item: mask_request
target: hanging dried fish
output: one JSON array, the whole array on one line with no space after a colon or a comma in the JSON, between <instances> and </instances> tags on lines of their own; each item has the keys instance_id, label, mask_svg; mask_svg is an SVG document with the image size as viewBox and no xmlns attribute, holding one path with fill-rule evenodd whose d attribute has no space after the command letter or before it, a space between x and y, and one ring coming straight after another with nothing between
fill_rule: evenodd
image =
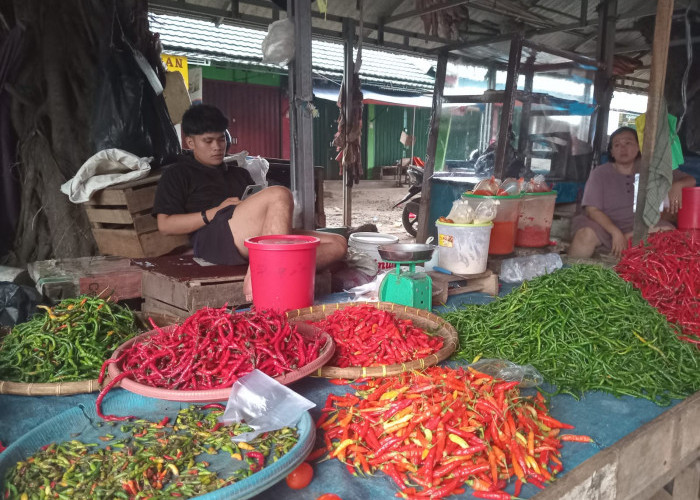
<instances>
[{"instance_id":1,"label":"hanging dried fish","mask_svg":"<svg viewBox=\"0 0 700 500\"><path fill-rule=\"evenodd\" d=\"M333 143L339 153L336 158L341 167L340 172L345 178L348 185L357 184L363 173L361 151L363 96L358 73L353 73L352 89L353 88L350 123L346 123L344 83L341 87L337 104L340 109L340 115L338 121L338 131L335 135Z\"/></svg>"},{"instance_id":2,"label":"hanging dried fish","mask_svg":"<svg viewBox=\"0 0 700 500\"><path fill-rule=\"evenodd\" d=\"M425 13L420 16L424 26L424 32L426 36L438 36L452 40L462 39L466 36L469 20L469 13L467 5L457 5L435 11ZM415 9L420 11L444 4L446 0L415 0Z\"/></svg>"}]
</instances>

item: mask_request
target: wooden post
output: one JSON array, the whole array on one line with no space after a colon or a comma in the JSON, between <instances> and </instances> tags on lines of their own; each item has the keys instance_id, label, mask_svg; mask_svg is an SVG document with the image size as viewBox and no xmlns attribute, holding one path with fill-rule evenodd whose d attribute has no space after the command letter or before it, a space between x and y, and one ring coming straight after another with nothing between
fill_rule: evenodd
<instances>
[{"instance_id":1,"label":"wooden post","mask_svg":"<svg viewBox=\"0 0 700 500\"><path fill-rule=\"evenodd\" d=\"M617 0L609 0L599 4L599 16L597 44L597 60L604 63L604 67L596 72L594 88L594 102L598 105L595 120L591 120L589 136L592 140L594 164L599 164L603 141L607 137L608 119L614 83L613 72L617 6Z\"/></svg>"},{"instance_id":2,"label":"wooden post","mask_svg":"<svg viewBox=\"0 0 700 500\"><path fill-rule=\"evenodd\" d=\"M440 123L447 63L448 55L446 52L442 52L438 55L435 84L433 95L432 108L425 162L417 231L416 242L424 243L428 236L428 228L430 212L430 192L431 190L430 181L434 171Z\"/></svg>"},{"instance_id":3,"label":"wooden post","mask_svg":"<svg viewBox=\"0 0 700 500\"><path fill-rule=\"evenodd\" d=\"M289 65L289 89L291 148L291 188L297 197L297 202L302 209L301 229L315 229L315 204L313 150L313 131L312 116L306 104L312 102L311 53L311 10L308 2L296 0L288 0L288 12L292 13L292 18L295 28L295 58Z\"/></svg>"},{"instance_id":4,"label":"wooden post","mask_svg":"<svg viewBox=\"0 0 700 500\"><path fill-rule=\"evenodd\" d=\"M648 100L644 130L642 156L633 234L633 244L637 244L647 236L648 229L643 216L646 203L650 161L654 152L657 132L659 121L668 118L659 116L660 106L664 91L674 0L658 0L652 52L652 56L650 72L650 81L648 89Z\"/></svg>"},{"instance_id":5,"label":"wooden post","mask_svg":"<svg viewBox=\"0 0 700 500\"><path fill-rule=\"evenodd\" d=\"M533 90L534 72L533 66L535 57L531 56L524 68L525 78L524 92L525 94L525 100L523 101L519 131L518 149L520 153L524 155L527 165L531 164L531 158L526 155L528 147L529 141L530 121L532 104L531 95Z\"/></svg>"},{"instance_id":6,"label":"wooden post","mask_svg":"<svg viewBox=\"0 0 700 500\"><path fill-rule=\"evenodd\" d=\"M522 34L518 33L513 35L511 41L506 83L499 127L499 132L495 154L495 163L494 174L496 178L503 179L503 175L505 167L506 148L509 141L509 131L511 124L517 86L523 39Z\"/></svg>"},{"instance_id":7,"label":"wooden post","mask_svg":"<svg viewBox=\"0 0 700 500\"><path fill-rule=\"evenodd\" d=\"M344 87L339 91L344 92L345 108L344 112L345 120L345 130L347 135L351 126L352 108L354 62L353 59L353 48L355 32L355 24L354 20L346 18L343 22L344 52ZM352 176L349 172L344 158L342 160L343 184L343 224L349 228L352 224Z\"/></svg>"}]
</instances>

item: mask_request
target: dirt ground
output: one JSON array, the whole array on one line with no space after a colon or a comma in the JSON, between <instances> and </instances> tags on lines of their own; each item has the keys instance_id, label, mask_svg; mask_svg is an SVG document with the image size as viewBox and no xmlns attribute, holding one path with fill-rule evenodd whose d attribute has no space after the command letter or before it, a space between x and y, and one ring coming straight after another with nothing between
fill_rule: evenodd
<instances>
[{"instance_id":1,"label":"dirt ground","mask_svg":"<svg viewBox=\"0 0 700 500\"><path fill-rule=\"evenodd\" d=\"M408 191L408 186L396 187L396 180L363 180L352 187L352 211L351 226L356 227L368 223L375 224L380 233L391 234L397 236L401 242L414 242L413 238L404 230L401 221L402 207L392 208ZM343 188L342 181L326 181L324 183L324 205L327 227L343 227Z\"/></svg>"}]
</instances>

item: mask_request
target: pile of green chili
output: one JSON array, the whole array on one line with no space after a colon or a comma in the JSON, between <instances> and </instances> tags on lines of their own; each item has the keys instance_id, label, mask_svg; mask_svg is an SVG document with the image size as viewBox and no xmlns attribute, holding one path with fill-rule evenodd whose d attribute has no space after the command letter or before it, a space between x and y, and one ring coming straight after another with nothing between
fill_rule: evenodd
<instances>
[{"instance_id":1,"label":"pile of green chili","mask_svg":"<svg viewBox=\"0 0 700 500\"><path fill-rule=\"evenodd\" d=\"M138 420L120 427L125 436L117 439L111 434L101 435L102 445L73 440L47 446L24 461L18 463L6 474L3 498L18 499L25 493L31 498L148 498L153 499L182 497L187 498L210 492L250 476L264 467L265 462L272 463L288 452L298 441L297 431L291 427L265 433L246 443L233 443L230 437L253 429L243 423L223 427L216 419L223 414L223 406L216 404L191 407L181 409L173 426L167 417L159 422ZM232 456L230 470L238 466L227 478L219 477L209 462L201 459L224 451Z\"/></svg>"},{"instance_id":2,"label":"pile of green chili","mask_svg":"<svg viewBox=\"0 0 700 500\"><path fill-rule=\"evenodd\" d=\"M26 322L15 326L2 340L0 347L0 380L30 383L65 382L97 379L102 363L117 347L137 333L132 311L102 298L83 296L77 298L65 299L52 308L41 306L46 312L36 315Z\"/></svg>"},{"instance_id":3,"label":"pile of green chili","mask_svg":"<svg viewBox=\"0 0 700 500\"><path fill-rule=\"evenodd\" d=\"M643 299L639 291L619 277L611 270L589 265L575 265L524 283L507 295L487 305L471 306L448 313L444 316L459 332L460 348L453 357L472 361L476 356L506 359L518 364L531 364L542 373L546 381L557 386L558 391L578 396L584 391L599 390L618 395L627 395L649 399L661 405L669 404L672 398L683 398L700 389L700 357L697 347L678 341L676 327Z\"/></svg>"}]
</instances>

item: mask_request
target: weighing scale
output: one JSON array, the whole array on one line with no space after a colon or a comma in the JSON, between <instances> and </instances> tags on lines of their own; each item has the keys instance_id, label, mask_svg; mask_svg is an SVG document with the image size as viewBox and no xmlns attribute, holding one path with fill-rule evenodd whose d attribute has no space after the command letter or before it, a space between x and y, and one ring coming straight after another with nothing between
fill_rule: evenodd
<instances>
[{"instance_id":1,"label":"weighing scale","mask_svg":"<svg viewBox=\"0 0 700 500\"><path fill-rule=\"evenodd\" d=\"M420 264L430 260L436 247L426 244L404 244L398 243L379 246L377 250L384 261L395 264L396 269L385 276L379 288L379 296L380 300L430 311L432 304L432 279L424 272L416 272L416 264ZM402 266L408 266L409 270L402 270Z\"/></svg>"}]
</instances>

